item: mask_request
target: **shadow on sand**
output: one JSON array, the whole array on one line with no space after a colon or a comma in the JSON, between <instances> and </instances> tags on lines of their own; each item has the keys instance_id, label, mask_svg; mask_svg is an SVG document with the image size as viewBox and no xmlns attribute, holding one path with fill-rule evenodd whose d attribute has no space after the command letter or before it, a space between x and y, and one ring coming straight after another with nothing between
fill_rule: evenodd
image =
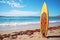
<instances>
[{"instance_id":1,"label":"shadow on sand","mask_svg":"<svg viewBox=\"0 0 60 40\"><path fill-rule=\"evenodd\" d=\"M60 38L60 35L56 36L47 36L47 38Z\"/></svg>"}]
</instances>

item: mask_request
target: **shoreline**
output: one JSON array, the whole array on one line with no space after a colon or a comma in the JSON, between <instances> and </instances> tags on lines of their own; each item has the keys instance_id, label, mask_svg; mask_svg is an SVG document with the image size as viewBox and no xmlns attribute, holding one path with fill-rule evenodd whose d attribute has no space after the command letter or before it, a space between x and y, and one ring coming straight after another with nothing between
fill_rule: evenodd
<instances>
[{"instance_id":1,"label":"shoreline","mask_svg":"<svg viewBox=\"0 0 60 40\"><path fill-rule=\"evenodd\" d=\"M41 30L39 29L40 27L39 28L26 28L26 29L16 29L16 30L8 30L8 31L4 31L2 32L3 33L3 32L8 32L11 31L12 33L13 31L17 31L18 33L19 31L26 31L26 30L31 30L32 31L32 30L36 30L37 29L37 30ZM48 30L55 30L55 29L60 29L60 26L53 26L53 27L49 27ZM0 33L1 33L1 32Z\"/></svg>"},{"instance_id":2,"label":"shoreline","mask_svg":"<svg viewBox=\"0 0 60 40\"><path fill-rule=\"evenodd\" d=\"M20 30L24 29L28 29L31 28L29 29L36 28L40 28L40 22L27 22L19 23L21 22L17 23L13 22L15 23L4 23L0 24L0 32L4 31L2 32L9 30L7 31L12 30L16 30L20 29ZM49 27L60 26L60 21L56 22L58 21L52 21L50 22L49 23Z\"/></svg>"},{"instance_id":3,"label":"shoreline","mask_svg":"<svg viewBox=\"0 0 60 40\"><path fill-rule=\"evenodd\" d=\"M8 32L6 32L6 33L4 32L0 34L0 39L2 39L3 40L4 38L10 38L11 37L12 39L17 39L18 38L18 36L22 36L25 35L26 36L27 35L28 36L34 35L34 33L40 33L40 29L39 28L34 29L32 28L32 29L25 29L25 30L23 29L23 30L16 30L16 31L15 30L12 31L12 30ZM60 30L60 26L58 26L57 27L55 26L55 27L49 27L48 29L50 30L48 31L48 35L52 35L51 33L54 33L53 35L60 35L60 31L59 30ZM59 34L55 34L53 31L55 30L58 30L59 31ZM57 31L54 31L57 32ZM51 32L49 33L49 32ZM14 31L14 32L13 32ZM10 32L10 33L9 32ZM23 37L22 38L23 38ZM2 38L3 38L3 39Z\"/></svg>"}]
</instances>

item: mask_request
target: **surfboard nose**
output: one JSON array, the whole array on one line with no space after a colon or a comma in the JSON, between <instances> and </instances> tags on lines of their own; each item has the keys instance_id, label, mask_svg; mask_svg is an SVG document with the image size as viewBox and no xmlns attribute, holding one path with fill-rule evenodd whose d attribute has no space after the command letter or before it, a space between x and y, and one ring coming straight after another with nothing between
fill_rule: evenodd
<instances>
[{"instance_id":1,"label":"surfboard nose","mask_svg":"<svg viewBox=\"0 0 60 40\"><path fill-rule=\"evenodd\" d=\"M48 13L48 9L45 1L42 7L41 13L46 12L44 13Z\"/></svg>"}]
</instances>

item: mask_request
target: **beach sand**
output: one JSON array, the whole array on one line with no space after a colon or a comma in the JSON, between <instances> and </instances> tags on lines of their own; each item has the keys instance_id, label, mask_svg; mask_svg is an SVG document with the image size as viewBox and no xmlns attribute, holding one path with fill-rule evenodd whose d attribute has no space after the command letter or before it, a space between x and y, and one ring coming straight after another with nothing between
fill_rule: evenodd
<instances>
[{"instance_id":1,"label":"beach sand","mask_svg":"<svg viewBox=\"0 0 60 40\"><path fill-rule=\"evenodd\" d=\"M60 40L60 26L55 26L57 27L49 27L48 33L46 38L40 38L40 29L38 28L31 28L20 30L13 30L4 32L0 32L0 40Z\"/></svg>"}]
</instances>

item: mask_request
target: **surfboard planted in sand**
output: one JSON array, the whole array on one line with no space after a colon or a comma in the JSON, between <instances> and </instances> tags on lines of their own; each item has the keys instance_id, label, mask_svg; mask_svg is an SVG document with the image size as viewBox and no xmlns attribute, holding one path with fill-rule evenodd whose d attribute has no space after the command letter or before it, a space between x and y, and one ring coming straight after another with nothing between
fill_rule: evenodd
<instances>
[{"instance_id":1,"label":"surfboard planted in sand","mask_svg":"<svg viewBox=\"0 0 60 40\"><path fill-rule=\"evenodd\" d=\"M40 29L41 37L46 37L48 30L48 23L49 25L48 20L48 9L46 4L45 1L42 7L40 18Z\"/></svg>"}]
</instances>

